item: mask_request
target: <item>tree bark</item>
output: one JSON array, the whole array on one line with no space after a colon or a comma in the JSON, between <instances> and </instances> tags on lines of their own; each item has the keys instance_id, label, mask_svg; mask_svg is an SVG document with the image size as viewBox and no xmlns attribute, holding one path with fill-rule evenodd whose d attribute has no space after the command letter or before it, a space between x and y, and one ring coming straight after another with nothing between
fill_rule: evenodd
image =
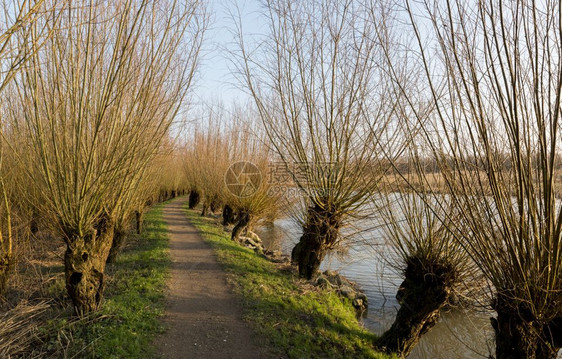
<instances>
[{"instance_id":1,"label":"tree bark","mask_svg":"<svg viewBox=\"0 0 562 359\"><path fill-rule=\"evenodd\" d=\"M207 210L208 212L209 205L207 201L205 201L202 206L201 216L206 216L207 214Z\"/></svg>"},{"instance_id":2,"label":"tree bark","mask_svg":"<svg viewBox=\"0 0 562 359\"><path fill-rule=\"evenodd\" d=\"M223 225L226 226L230 224L234 224L235 222L235 217L233 209L227 203L223 208L222 214L223 218Z\"/></svg>"},{"instance_id":3,"label":"tree bark","mask_svg":"<svg viewBox=\"0 0 562 359\"><path fill-rule=\"evenodd\" d=\"M114 226L112 244L107 259L107 263L114 263L121 252L126 242L126 233L124 230L120 230L115 227Z\"/></svg>"},{"instance_id":4,"label":"tree bark","mask_svg":"<svg viewBox=\"0 0 562 359\"><path fill-rule=\"evenodd\" d=\"M189 196L189 209L193 209L199 204L200 200L200 196L199 192L195 191L196 190L191 190Z\"/></svg>"},{"instance_id":5,"label":"tree bark","mask_svg":"<svg viewBox=\"0 0 562 359\"><path fill-rule=\"evenodd\" d=\"M389 353L394 353L401 357L407 357L423 335L437 323L442 309L448 302L452 286L456 280L456 274L451 265L427 262L427 260L414 257L410 257L406 262L405 279L399 288L396 297L401 305L394 322L390 329L375 341L376 349Z\"/></svg>"},{"instance_id":6,"label":"tree bark","mask_svg":"<svg viewBox=\"0 0 562 359\"><path fill-rule=\"evenodd\" d=\"M136 210L135 213L135 222L136 234L140 235L142 233L143 221L143 215L142 210Z\"/></svg>"},{"instance_id":7,"label":"tree bark","mask_svg":"<svg viewBox=\"0 0 562 359\"><path fill-rule=\"evenodd\" d=\"M339 234L339 228L341 224L340 217L332 210L328 209L324 209L317 205L309 208L305 225L303 227L303 234L300 239L293 249L291 256L292 263L297 265L300 276L307 279L312 279L318 272L321 263L328 251L337 241Z\"/></svg>"},{"instance_id":8,"label":"tree bark","mask_svg":"<svg viewBox=\"0 0 562 359\"><path fill-rule=\"evenodd\" d=\"M215 199L212 200L210 204L210 209L212 213L217 213L219 209L221 206L220 200L215 198Z\"/></svg>"},{"instance_id":9,"label":"tree bark","mask_svg":"<svg viewBox=\"0 0 562 359\"><path fill-rule=\"evenodd\" d=\"M12 263L12 259L10 254L4 253L5 254L0 254L0 297L4 294L7 289L7 282L10 270L11 270Z\"/></svg>"},{"instance_id":10,"label":"tree bark","mask_svg":"<svg viewBox=\"0 0 562 359\"><path fill-rule=\"evenodd\" d=\"M245 230L247 230L249 224L251 220L251 216L247 211L243 211L241 210L237 218L237 222L234 228L233 229L231 237L232 240L238 242L240 241L240 237Z\"/></svg>"},{"instance_id":11,"label":"tree bark","mask_svg":"<svg viewBox=\"0 0 562 359\"><path fill-rule=\"evenodd\" d=\"M491 318L491 322L495 333L496 347L496 359L503 359L527 358L532 359L555 359L562 343L562 329L560 326L560 319L556 319L547 324L540 323L533 315L527 304L515 299L513 295L504 295L498 294L491 305L497 314L497 318Z\"/></svg>"},{"instance_id":12,"label":"tree bark","mask_svg":"<svg viewBox=\"0 0 562 359\"><path fill-rule=\"evenodd\" d=\"M37 215L34 213L33 212L30 222L30 231L32 235L36 235L39 230L38 222L37 219Z\"/></svg>"},{"instance_id":13,"label":"tree bark","mask_svg":"<svg viewBox=\"0 0 562 359\"><path fill-rule=\"evenodd\" d=\"M99 306L103 297L104 283L104 274L106 262L111 247L113 234L113 223L108 220L101 220L94 232L82 237L75 235L67 239L67 247L64 260L65 266L66 287L74 306L75 312L78 316L82 316L96 310Z\"/></svg>"}]
</instances>

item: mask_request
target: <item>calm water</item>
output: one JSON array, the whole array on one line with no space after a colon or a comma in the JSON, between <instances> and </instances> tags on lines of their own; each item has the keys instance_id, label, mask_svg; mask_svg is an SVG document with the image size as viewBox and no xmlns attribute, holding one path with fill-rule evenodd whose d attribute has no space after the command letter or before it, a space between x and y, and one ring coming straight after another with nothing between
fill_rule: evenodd
<instances>
[{"instance_id":1,"label":"calm water","mask_svg":"<svg viewBox=\"0 0 562 359\"><path fill-rule=\"evenodd\" d=\"M365 326L379 335L390 327L399 306L395 298L396 291L402 280L390 266L393 256L391 251L382 244L377 245L376 240L378 233L375 229L368 234L375 243L371 247L364 244L353 244L347 253L339 255L329 255L322 264L322 270L329 269L337 270L348 278L357 282L367 294L369 302L369 311L363 322ZM493 352L493 344L490 340L492 333L492 329L489 323L489 315L467 311L455 310L444 314L439 322L430 332L423 336L420 342L409 357L413 359L487 358L489 351ZM262 239L265 247L275 250L279 250L288 255L301 235L300 227L291 219L278 219L274 225L263 226L255 231Z\"/></svg>"}]
</instances>

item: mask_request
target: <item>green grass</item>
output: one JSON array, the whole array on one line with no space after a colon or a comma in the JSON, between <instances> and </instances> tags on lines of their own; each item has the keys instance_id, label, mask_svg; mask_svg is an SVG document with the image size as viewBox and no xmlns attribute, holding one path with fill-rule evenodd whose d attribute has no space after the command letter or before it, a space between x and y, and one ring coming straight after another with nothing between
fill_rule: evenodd
<instances>
[{"instance_id":1,"label":"green grass","mask_svg":"<svg viewBox=\"0 0 562 359\"><path fill-rule=\"evenodd\" d=\"M108 264L106 270L109 280L105 291L103 307L89 320L82 319L76 322L59 319L51 321L51 329L58 333L56 338L51 336L51 353L55 352L55 356L87 358L148 358L157 357L152 343L155 336L163 331L160 319L164 312L164 289L170 265L167 230L162 218L162 204L146 213L144 232L118 258L115 264Z\"/></svg>"},{"instance_id":2,"label":"green grass","mask_svg":"<svg viewBox=\"0 0 562 359\"><path fill-rule=\"evenodd\" d=\"M229 236L214 219L202 217L193 210L185 210L190 221L201 233L203 237L214 249L220 262L227 272L229 280L242 297L245 317L252 325L256 332L275 353L283 357L294 358L390 358L389 356L376 352L372 347L375 335L362 327L356 318L354 310L348 300L343 300L333 291L319 289L298 278L293 271L281 269L275 264L247 249L236 244L230 240Z\"/></svg>"}]
</instances>

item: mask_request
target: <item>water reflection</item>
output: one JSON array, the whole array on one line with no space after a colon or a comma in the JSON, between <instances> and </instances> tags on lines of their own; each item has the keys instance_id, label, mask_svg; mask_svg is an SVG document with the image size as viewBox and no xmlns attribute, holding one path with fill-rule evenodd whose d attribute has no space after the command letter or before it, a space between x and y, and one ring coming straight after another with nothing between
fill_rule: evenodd
<instances>
[{"instance_id":1,"label":"water reflection","mask_svg":"<svg viewBox=\"0 0 562 359\"><path fill-rule=\"evenodd\" d=\"M359 284L368 296L369 304L369 312L362 322L365 326L379 335L391 326L399 306L395 298L396 291L402 280L390 266L393 261L393 252L383 245L374 246L361 243L354 243L345 256L328 255L322 264L321 270L330 269L337 270L345 276ZM492 336L492 330L489 320L490 314L456 309L445 313L437 325L423 337L409 357L413 359L423 359L434 358L438 359L463 358L473 359L487 358L493 350L493 345L489 340ZM288 255L301 235L300 227L288 218L277 219L274 224L265 225L255 230L262 239L265 247L274 250L279 250Z\"/></svg>"}]
</instances>

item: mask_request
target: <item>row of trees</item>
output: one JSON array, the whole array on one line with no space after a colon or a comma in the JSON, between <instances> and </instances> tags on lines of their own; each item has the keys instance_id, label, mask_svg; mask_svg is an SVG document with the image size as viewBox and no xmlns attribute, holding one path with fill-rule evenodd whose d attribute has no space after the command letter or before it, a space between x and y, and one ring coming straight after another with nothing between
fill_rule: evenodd
<instances>
[{"instance_id":1,"label":"row of trees","mask_svg":"<svg viewBox=\"0 0 562 359\"><path fill-rule=\"evenodd\" d=\"M382 205L390 226L386 234L402 259L405 281L399 293L402 307L397 319L409 322L408 330L397 324L376 343L379 348L406 355L414 342L433 325L454 288L463 287L462 282L480 277L479 282L489 286L489 305L498 315L492 319L498 358L554 358L561 346L561 276L562 212L558 202L560 111L562 84L562 10L559 2L490 1L368 1L268 0L263 2L268 34L251 41L243 33L240 18L236 62L239 78L252 97L271 145L291 173L294 183L303 192L302 236L291 254L302 277L313 278L326 252L343 241L342 228L364 216L391 171L404 181L417 184L411 188L417 199L399 199L401 211ZM432 185L434 175L422 168L430 157L443 184L438 191ZM410 162L407 172L401 172L396 158L403 155ZM415 305L422 292L423 308Z\"/></svg>"},{"instance_id":2,"label":"row of trees","mask_svg":"<svg viewBox=\"0 0 562 359\"><path fill-rule=\"evenodd\" d=\"M399 292L402 308L393 327L374 344L382 350L407 355L424 333L436 324L441 309L451 303L451 298L464 295L477 273L470 259L447 224L459 218L442 217L455 212L453 206L438 211L426 205L431 196L390 198L378 194L388 191L390 174L402 176L402 182L416 183L415 189L423 193L432 192L425 178L428 171L412 143L420 126L413 122L402 123L408 94L397 89L388 70L387 47L391 39L382 40L378 37L387 15L383 7L374 8L354 1L274 1L265 3L270 35L254 49L245 49L242 35L238 63L240 77L255 101L255 107L228 112L218 107L210 108L201 116L204 120L193 130L187 143L185 172L191 187L190 206L194 207L201 201L203 214L223 208L224 225L233 222L232 239L238 241L239 235L276 206L297 211L296 218L302 226L302 236L292 252L292 259L302 277L312 279L318 272L321 262L329 251L346 246L352 236L343 233L356 222L383 221L386 228L386 237L402 261L405 280ZM266 177L254 194L236 192L229 184L229 174L243 172L247 163L256 164L256 171ZM276 198L276 186L291 186L299 190L300 197ZM278 166L289 178L279 183L272 176L283 176L274 171ZM407 171L401 172L400 162L409 161ZM373 19L365 19L362 14L372 14Z\"/></svg>"},{"instance_id":3,"label":"row of trees","mask_svg":"<svg viewBox=\"0 0 562 359\"><path fill-rule=\"evenodd\" d=\"M140 222L143 208L161 184L154 181L158 159L166 147L170 129L190 90L207 21L203 6L197 1L147 1L143 0L93 1L24 1L20 3L14 27L8 30L5 48L15 50L13 70L2 89L2 153L4 161L0 175L3 190L2 241L0 276L5 278L11 262L10 214L15 210L29 212L31 220L40 219L43 229L66 242L66 251L64 256L66 287L78 314L83 315L96 309L102 300L104 284L104 269L113 245L112 258L116 255L132 215ZM10 14L13 8L8 7L5 12Z\"/></svg>"},{"instance_id":4,"label":"row of trees","mask_svg":"<svg viewBox=\"0 0 562 359\"><path fill-rule=\"evenodd\" d=\"M214 213L222 212L224 225L234 224L232 239L239 242L241 235L248 233L259 220L273 220L283 205L280 194L273 192L273 185L267 175L274 157L267 145L267 139L261 128L260 124L249 109L237 107L228 110L218 104L202 111L199 122L191 126L183 157L184 173L190 192L190 209L201 203L202 211L201 215L205 215L210 211Z\"/></svg>"},{"instance_id":5,"label":"row of trees","mask_svg":"<svg viewBox=\"0 0 562 359\"><path fill-rule=\"evenodd\" d=\"M497 316L491 319L496 336L496 357L501 358L555 358L560 347L560 274L561 215L557 198L560 194L556 184L560 174L557 161L559 154L561 72L560 67L560 4L552 2L537 3L515 2L478 2L471 3L452 2L445 6L436 2L406 3L405 13L411 38L398 41L409 51L387 56L389 72L400 73L406 57L410 74L420 75L415 80L428 91L408 95L408 82L396 80L395 87L409 99L401 108L410 116L404 119L421 130L418 145L433 156L439 164L439 170L447 189L446 196L435 194L427 204L441 219L455 236L455 240L476 265L489 284L489 302ZM427 105L420 112L420 102Z\"/></svg>"},{"instance_id":6,"label":"row of trees","mask_svg":"<svg viewBox=\"0 0 562 359\"><path fill-rule=\"evenodd\" d=\"M11 263L13 215L42 225L66 242L65 264L66 286L79 315L95 310L102 299L105 263L132 214L139 220L147 200L165 179L164 198L189 185L191 205L202 201L203 211L223 209L223 214L236 213L233 240L261 217L274 215L277 201L266 180L257 185L252 173L268 173L268 160L280 161L302 195L300 217L303 233L291 256L302 277L313 278L327 252L346 243L345 227L378 214L387 222L386 237L401 258L405 280L398 294L402 306L394 326L374 344L381 349L406 355L420 336L432 327L452 294L480 283L488 284L489 305L498 314L493 319L497 358L554 358L562 345L562 257L562 213L558 201L560 109L562 85L562 8L557 1L538 2L489 0L447 1L263 0L267 29L264 36L249 42L241 32L235 57L240 81L252 97L260 126L246 116L252 112L242 108L230 113L212 107L192 130L186 149L169 168L184 168L183 178L157 168L169 131L191 88L207 18L199 1L156 0L88 1L23 0L5 9L6 28L0 36L2 117L0 184L2 191L0 226L0 291ZM382 197L390 177L412 184L408 195ZM436 172L443 186L432 186ZM433 165L430 175L424 165L430 158ZM407 159L406 171L398 159ZM257 168L249 171L247 161ZM228 173L237 179L229 183Z\"/></svg>"}]
</instances>

